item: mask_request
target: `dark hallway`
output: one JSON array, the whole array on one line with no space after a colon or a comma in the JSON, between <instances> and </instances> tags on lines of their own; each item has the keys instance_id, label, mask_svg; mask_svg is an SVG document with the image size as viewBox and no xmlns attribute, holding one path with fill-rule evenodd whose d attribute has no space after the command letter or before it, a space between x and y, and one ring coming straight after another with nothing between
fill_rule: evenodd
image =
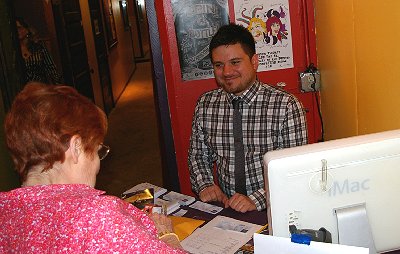
<instances>
[{"instance_id":1,"label":"dark hallway","mask_svg":"<svg viewBox=\"0 0 400 254\"><path fill-rule=\"evenodd\" d=\"M104 143L111 147L110 155L106 159L101 162L101 169L97 179L96 188L103 190L110 194L119 196L124 191L141 182L149 182L157 185L162 186L162 174L156 116L153 95L153 87L151 75L151 62L144 62L138 64L135 72L112 112L109 116L109 129Z\"/></svg>"},{"instance_id":2,"label":"dark hallway","mask_svg":"<svg viewBox=\"0 0 400 254\"><path fill-rule=\"evenodd\" d=\"M85 28L85 41L81 40L78 45L87 45L88 53L88 63L91 69L92 79L82 83L88 85L93 84L94 97L90 96L98 106L109 112L109 130L104 143L111 147L111 153L102 163L96 187L117 196L123 191L140 182L147 181L162 186L162 174L156 114L154 103L150 53L147 26L143 26L146 20L144 4L140 4L140 19L131 12L129 17L132 22L132 32L124 26L121 18L122 12L114 11L115 29L118 41L112 45L107 44L107 51L108 63L99 61L99 55L105 55L103 51L97 52L93 43L93 36L104 37L100 27L95 26L92 32L93 23L88 17L92 14L94 18L102 18L89 11L89 7L85 1L74 1L74 14L80 22L79 27ZM7 76L0 76L0 80L4 80L0 89L0 102L6 106L0 106L0 124L13 97L25 84L24 80L17 79L24 74L23 68L18 68L15 56L21 53L12 36L17 30L11 25L14 21L14 16L24 17L28 22L37 39L45 44L64 79L63 83L73 86L79 91L79 84L74 84L66 81L66 72L62 67L61 60L53 17L54 11L68 9L67 1L59 1L55 2L43 1L28 3L18 1L11 3L2 3L1 12L5 18L2 23L0 43L2 49L0 67L7 67L1 73ZM3 187L7 189L19 186L17 177L11 174L7 181L11 183ZM108 80L112 86L112 90L103 90L100 84L104 80ZM5 169L12 168L11 161L2 157L2 165ZM103 66L109 66L109 79L100 75L100 71L108 69ZM116 102L115 108L111 108L106 102L109 97ZM138 28L136 24L140 25L140 38L133 36ZM112 0L114 7L119 8L118 1ZM141 48L140 54L134 50ZM79 58L87 54L79 53ZM23 65L22 58L18 64ZM130 1L134 7L135 1ZM81 64L87 61L79 60Z\"/></svg>"}]
</instances>

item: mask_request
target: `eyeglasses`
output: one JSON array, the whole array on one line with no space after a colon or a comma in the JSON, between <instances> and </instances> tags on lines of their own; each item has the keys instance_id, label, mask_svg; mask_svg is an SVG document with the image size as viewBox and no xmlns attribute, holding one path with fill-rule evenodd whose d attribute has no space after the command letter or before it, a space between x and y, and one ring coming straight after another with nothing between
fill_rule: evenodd
<instances>
[{"instance_id":1,"label":"eyeglasses","mask_svg":"<svg viewBox=\"0 0 400 254\"><path fill-rule=\"evenodd\" d=\"M101 143L99 146L98 153L99 159L102 160L107 156L110 151L110 147L105 145Z\"/></svg>"}]
</instances>

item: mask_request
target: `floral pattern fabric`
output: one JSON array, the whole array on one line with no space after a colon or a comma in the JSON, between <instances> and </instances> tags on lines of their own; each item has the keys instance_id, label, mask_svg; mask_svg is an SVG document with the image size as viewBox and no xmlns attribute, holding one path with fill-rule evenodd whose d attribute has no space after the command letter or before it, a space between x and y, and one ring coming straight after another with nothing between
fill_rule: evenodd
<instances>
[{"instance_id":1,"label":"floral pattern fabric","mask_svg":"<svg viewBox=\"0 0 400 254\"><path fill-rule=\"evenodd\" d=\"M186 253L182 250L174 249L158 239L154 223L146 214L132 205L116 197L103 195L105 193L85 185L71 185L49 185L25 187L6 192L0 193L0 253Z\"/></svg>"}]
</instances>

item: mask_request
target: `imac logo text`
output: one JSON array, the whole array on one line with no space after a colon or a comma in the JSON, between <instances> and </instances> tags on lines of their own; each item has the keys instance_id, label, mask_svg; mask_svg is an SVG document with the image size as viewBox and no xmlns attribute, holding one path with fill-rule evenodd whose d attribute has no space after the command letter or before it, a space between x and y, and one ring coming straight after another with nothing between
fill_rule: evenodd
<instances>
[{"instance_id":1,"label":"imac logo text","mask_svg":"<svg viewBox=\"0 0 400 254\"><path fill-rule=\"evenodd\" d=\"M329 191L329 196L332 197L338 195L354 193L356 192L369 190L370 188L369 184L370 180L371 179L367 179L360 181L350 181L347 179L341 183L337 181L334 182L332 187Z\"/></svg>"}]
</instances>

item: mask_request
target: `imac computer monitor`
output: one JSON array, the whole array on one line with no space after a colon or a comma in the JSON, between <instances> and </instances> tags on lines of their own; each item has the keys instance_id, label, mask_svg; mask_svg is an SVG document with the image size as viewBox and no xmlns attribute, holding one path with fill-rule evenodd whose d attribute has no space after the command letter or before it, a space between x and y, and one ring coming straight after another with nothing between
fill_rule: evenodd
<instances>
[{"instance_id":1,"label":"imac computer monitor","mask_svg":"<svg viewBox=\"0 0 400 254\"><path fill-rule=\"evenodd\" d=\"M289 225L294 225L299 229L312 229L317 230L323 227L331 233L333 243L371 248L370 253L376 252L381 253L400 249L400 130L357 136L269 152L264 155L265 177L265 184L267 200L267 210L270 233L275 236L290 237Z\"/></svg>"}]
</instances>

